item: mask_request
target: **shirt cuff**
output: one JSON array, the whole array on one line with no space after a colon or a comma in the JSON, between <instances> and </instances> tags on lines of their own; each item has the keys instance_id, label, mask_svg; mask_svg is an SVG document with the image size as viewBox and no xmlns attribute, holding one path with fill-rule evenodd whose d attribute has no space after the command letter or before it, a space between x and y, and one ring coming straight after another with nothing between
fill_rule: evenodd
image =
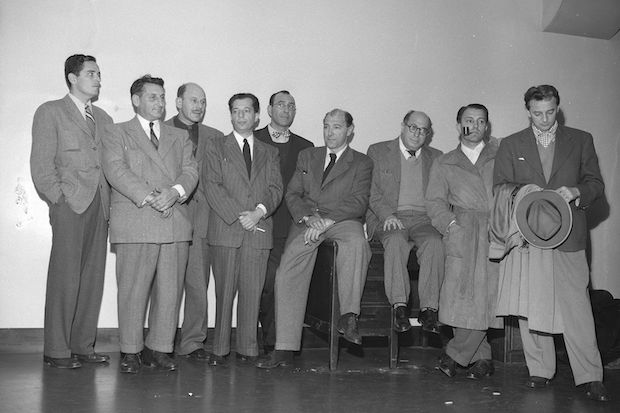
<instances>
[{"instance_id":1,"label":"shirt cuff","mask_svg":"<svg viewBox=\"0 0 620 413\"><path fill-rule=\"evenodd\" d=\"M177 184L172 186L179 194L180 198L182 198L184 197L186 192L185 191L181 184Z\"/></svg>"},{"instance_id":2,"label":"shirt cuff","mask_svg":"<svg viewBox=\"0 0 620 413\"><path fill-rule=\"evenodd\" d=\"M265 217L266 214L267 216L267 210L265 206L261 203L257 204L256 208L262 210Z\"/></svg>"}]
</instances>

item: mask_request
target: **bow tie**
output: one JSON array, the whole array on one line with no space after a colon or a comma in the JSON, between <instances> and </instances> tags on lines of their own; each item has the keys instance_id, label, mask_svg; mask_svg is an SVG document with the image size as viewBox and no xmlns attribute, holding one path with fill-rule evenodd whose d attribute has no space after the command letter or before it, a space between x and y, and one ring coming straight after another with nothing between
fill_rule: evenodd
<instances>
[{"instance_id":1,"label":"bow tie","mask_svg":"<svg viewBox=\"0 0 620 413\"><path fill-rule=\"evenodd\" d=\"M290 132L287 128L287 130L283 132L277 131L271 131L271 136L275 139L277 139L281 137L285 138L289 138L290 136Z\"/></svg>"}]
</instances>

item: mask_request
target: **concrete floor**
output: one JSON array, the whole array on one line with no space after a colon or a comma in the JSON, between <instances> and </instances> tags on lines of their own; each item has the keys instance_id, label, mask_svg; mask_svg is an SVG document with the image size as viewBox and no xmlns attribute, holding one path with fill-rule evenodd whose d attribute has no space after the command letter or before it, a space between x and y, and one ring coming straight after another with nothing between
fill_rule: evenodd
<instances>
[{"instance_id":1,"label":"concrete floor","mask_svg":"<svg viewBox=\"0 0 620 413\"><path fill-rule=\"evenodd\" d=\"M338 370L330 373L327 366L328 353L326 348L304 350L293 366L267 370L237 364L233 356L229 367L210 367L202 363L181 359L178 371L166 372L145 368L137 375L119 374L119 353L111 353L111 362L105 366L88 365L76 370L60 370L44 366L41 353L18 354L0 353L0 412L51 412L55 413L76 412L94 413L149 412L443 412L522 412L527 413L566 412L620 412L620 370L606 370L606 384L615 400L608 403L598 403L586 399L581 388L574 387L569 366L560 362L557 377L548 389L531 390L522 385L528 376L524 364L496 364L496 375L481 381L466 379L462 373L452 380L434 368L440 350L436 348L403 347L398 368L391 370L387 368L387 348L365 348L362 355L350 353L345 347L341 349Z\"/></svg>"}]
</instances>

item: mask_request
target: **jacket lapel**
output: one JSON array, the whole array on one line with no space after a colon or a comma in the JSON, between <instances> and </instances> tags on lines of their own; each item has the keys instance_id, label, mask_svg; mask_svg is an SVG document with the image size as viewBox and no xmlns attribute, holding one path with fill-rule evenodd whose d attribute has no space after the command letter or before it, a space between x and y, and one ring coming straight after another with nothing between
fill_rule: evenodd
<instances>
[{"instance_id":1,"label":"jacket lapel","mask_svg":"<svg viewBox=\"0 0 620 413\"><path fill-rule=\"evenodd\" d=\"M231 132L226 138L225 143L226 153L231 163L238 171L240 175L245 180L249 183L251 179L249 179L245 162L243 155L235 138Z\"/></svg>"},{"instance_id":2,"label":"jacket lapel","mask_svg":"<svg viewBox=\"0 0 620 413\"><path fill-rule=\"evenodd\" d=\"M569 155L575 146L572 143L572 137L565 134L563 128L559 126L556 132L555 144L554 157L552 166L552 170L550 175L549 182L551 181L564 162L569 158Z\"/></svg>"},{"instance_id":3,"label":"jacket lapel","mask_svg":"<svg viewBox=\"0 0 620 413\"><path fill-rule=\"evenodd\" d=\"M137 144L153 161L164 173L168 174L168 170L162 158L151 142L149 137L143 129L137 117L135 117L129 124L130 131L129 135ZM160 146L162 140L160 138ZM163 130L163 125L160 130ZM164 135L161 132L160 135Z\"/></svg>"},{"instance_id":4,"label":"jacket lapel","mask_svg":"<svg viewBox=\"0 0 620 413\"><path fill-rule=\"evenodd\" d=\"M394 176L397 187L401 186L400 185L401 177L401 153L398 142L399 138L389 143L388 147L389 149L387 156L388 160L388 167L392 172L392 176Z\"/></svg>"},{"instance_id":5,"label":"jacket lapel","mask_svg":"<svg viewBox=\"0 0 620 413\"><path fill-rule=\"evenodd\" d=\"M425 146L423 146L420 155L422 163L422 175L423 189L425 193L428 185L429 175L433 160L431 155L431 151Z\"/></svg>"},{"instance_id":6,"label":"jacket lapel","mask_svg":"<svg viewBox=\"0 0 620 413\"><path fill-rule=\"evenodd\" d=\"M310 171L313 175L313 181L319 189L322 187L322 176L325 166L325 159L327 151L327 148L324 146L315 151L314 150L312 161L311 159Z\"/></svg>"},{"instance_id":7,"label":"jacket lapel","mask_svg":"<svg viewBox=\"0 0 620 413\"><path fill-rule=\"evenodd\" d=\"M254 142L254 148L252 162L251 177L250 182L253 182L258 175L262 168L264 168L266 163L266 154L265 149L260 141L255 137Z\"/></svg>"},{"instance_id":8,"label":"jacket lapel","mask_svg":"<svg viewBox=\"0 0 620 413\"><path fill-rule=\"evenodd\" d=\"M74 122L84 131L87 136L91 136L91 132L84 118L69 95L66 95L64 99L66 106L70 119Z\"/></svg>"},{"instance_id":9,"label":"jacket lapel","mask_svg":"<svg viewBox=\"0 0 620 413\"><path fill-rule=\"evenodd\" d=\"M329 174L326 178L321 187L323 187L329 183L334 180L340 175L344 173L349 169L349 165L352 161L353 155L350 147L347 147L340 157L336 162ZM322 178L322 172L321 175Z\"/></svg>"},{"instance_id":10,"label":"jacket lapel","mask_svg":"<svg viewBox=\"0 0 620 413\"><path fill-rule=\"evenodd\" d=\"M519 144L519 148L521 148L521 152L525 162L538 174L541 181L537 184L544 186L546 183L546 179L543 172L542 165L536 144L536 140L531 127L530 127L525 135L521 137L521 141Z\"/></svg>"}]
</instances>

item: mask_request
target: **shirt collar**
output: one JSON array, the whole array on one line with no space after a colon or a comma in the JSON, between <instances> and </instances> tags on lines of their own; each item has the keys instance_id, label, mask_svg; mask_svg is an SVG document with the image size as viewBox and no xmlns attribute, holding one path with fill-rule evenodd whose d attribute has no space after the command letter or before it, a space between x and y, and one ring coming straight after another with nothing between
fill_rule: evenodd
<instances>
[{"instance_id":1,"label":"shirt collar","mask_svg":"<svg viewBox=\"0 0 620 413\"><path fill-rule=\"evenodd\" d=\"M399 146L400 150L405 158L405 159L409 159L410 157L415 156L416 159L419 158L422 149L421 147L417 149L413 155L410 154L409 151L404 145L400 137L398 138L399 144Z\"/></svg>"},{"instance_id":2,"label":"shirt collar","mask_svg":"<svg viewBox=\"0 0 620 413\"><path fill-rule=\"evenodd\" d=\"M337 152L330 151L332 150L328 148L327 147L326 156L325 158L327 163L329 162L330 158L329 154L331 153L335 153L336 155L336 161L340 158L343 153L348 147L348 145L345 145L344 147Z\"/></svg>"},{"instance_id":3,"label":"shirt collar","mask_svg":"<svg viewBox=\"0 0 620 413\"><path fill-rule=\"evenodd\" d=\"M485 142L481 140L475 148L470 148L466 146L461 143L461 149L462 151L472 163L473 164L475 164L478 159L480 154L484 148L485 144Z\"/></svg>"},{"instance_id":4,"label":"shirt collar","mask_svg":"<svg viewBox=\"0 0 620 413\"><path fill-rule=\"evenodd\" d=\"M85 110L85 106L90 106L92 112L92 105L90 100L85 103L75 96L73 94L69 93L68 95L74 103L84 118L86 117Z\"/></svg>"},{"instance_id":5,"label":"shirt collar","mask_svg":"<svg viewBox=\"0 0 620 413\"><path fill-rule=\"evenodd\" d=\"M137 113L136 116L142 128L145 132L147 136L150 140L150 122L153 122L153 129L158 138L162 137L161 136L160 129L160 121L158 120L150 121L145 119Z\"/></svg>"},{"instance_id":6,"label":"shirt collar","mask_svg":"<svg viewBox=\"0 0 620 413\"><path fill-rule=\"evenodd\" d=\"M532 129L536 139L536 141L544 147L548 147L550 143L554 141L556 136L558 125L557 120L550 129L546 131L542 131L539 129L532 123Z\"/></svg>"}]
</instances>

